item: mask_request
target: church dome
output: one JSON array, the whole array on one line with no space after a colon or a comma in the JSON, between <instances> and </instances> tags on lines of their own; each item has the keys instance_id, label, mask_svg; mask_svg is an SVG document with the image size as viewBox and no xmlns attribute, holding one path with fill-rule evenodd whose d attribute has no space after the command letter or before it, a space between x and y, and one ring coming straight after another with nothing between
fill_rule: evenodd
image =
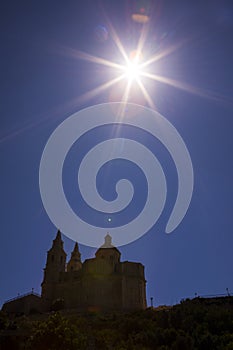
<instances>
[{"instance_id":1,"label":"church dome","mask_svg":"<svg viewBox=\"0 0 233 350\"><path fill-rule=\"evenodd\" d=\"M105 237L105 241L103 245L97 250L95 255L97 259L104 259L114 263L120 262L120 258L121 254L119 250L113 245L112 244L112 238L108 233Z\"/></svg>"}]
</instances>

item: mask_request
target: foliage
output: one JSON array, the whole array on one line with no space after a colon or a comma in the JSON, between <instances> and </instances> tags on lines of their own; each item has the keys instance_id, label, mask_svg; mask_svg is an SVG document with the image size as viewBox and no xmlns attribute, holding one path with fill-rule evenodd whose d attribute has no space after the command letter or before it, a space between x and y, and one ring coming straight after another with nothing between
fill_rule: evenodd
<instances>
[{"instance_id":1,"label":"foliage","mask_svg":"<svg viewBox=\"0 0 233 350\"><path fill-rule=\"evenodd\" d=\"M8 324L8 321L7 316L4 312L0 311L0 331L6 329Z\"/></svg>"},{"instance_id":2,"label":"foliage","mask_svg":"<svg viewBox=\"0 0 233 350\"><path fill-rule=\"evenodd\" d=\"M30 337L26 346L27 349L40 350L51 350L64 349L68 350L85 349L86 347L86 341L87 337L83 334L66 318L62 317L59 313L55 313L50 316L46 321L36 323L33 328L32 334Z\"/></svg>"},{"instance_id":3,"label":"foliage","mask_svg":"<svg viewBox=\"0 0 233 350\"><path fill-rule=\"evenodd\" d=\"M23 336L17 340L22 344L14 349L41 350L65 349L68 350L86 349L107 350L111 349L118 350L148 350L152 349L159 350L206 350L210 349L223 350L233 350L233 306L232 299L220 300L197 299L184 301L180 304L172 307L162 307L155 309L149 309L127 314L123 313L115 314L90 314L81 316L77 315L54 313L48 315L41 315L41 320L33 321L33 317L11 320L7 319L6 315L0 313L0 324L3 332L12 324L16 325L17 330L24 330Z\"/></svg>"}]
</instances>

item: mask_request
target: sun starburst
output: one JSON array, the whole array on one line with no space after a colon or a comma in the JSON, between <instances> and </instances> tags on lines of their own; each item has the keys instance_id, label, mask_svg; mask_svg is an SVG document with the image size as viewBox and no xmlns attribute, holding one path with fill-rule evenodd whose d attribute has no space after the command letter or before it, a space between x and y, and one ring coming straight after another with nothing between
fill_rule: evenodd
<instances>
[{"instance_id":1,"label":"sun starburst","mask_svg":"<svg viewBox=\"0 0 233 350\"><path fill-rule=\"evenodd\" d=\"M143 57L142 53L146 39L148 27L145 26L142 31L136 49L128 54L120 40L113 26L109 23L109 27L111 32L111 35L122 57L122 63L120 64L101 57L94 56L83 52L72 49L68 49L67 54L75 58L112 68L114 73L119 72L118 76L98 86L87 92L78 98L79 102L84 102L96 96L105 90L122 81L125 81L124 85L121 85L122 94L120 100L126 103L129 99L134 86L137 86L141 92L149 106L154 108L154 104L141 78L143 76L148 78L145 68L157 59L153 58L148 61L143 61Z\"/></svg>"},{"instance_id":2,"label":"sun starburst","mask_svg":"<svg viewBox=\"0 0 233 350\"><path fill-rule=\"evenodd\" d=\"M74 58L105 66L112 69L114 78L109 80L78 97L77 96L76 102L81 103L86 102L90 99L95 97L104 91L117 84L121 83L120 88L121 92L118 101L127 103L131 99L136 89L137 91L136 100L139 96L138 91L139 91L145 102L150 108L155 108L154 100L148 91L146 84L147 79L171 86L184 91L204 97L215 99L220 99L216 96L210 95L209 92L180 81L175 80L168 77L151 72L153 65L165 57L170 55L182 46L186 42L182 42L176 45L173 45L159 52L146 60L143 59L143 53L145 44L148 38L148 32L149 28L147 24L142 27L141 33L138 42L138 44L134 51L127 53L116 31L112 25L108 23L109 28L111 35L122 58L122 63L115 62L101 57L94 56L74 49L67 49L65 53ZM135 97L132 101L135 102ZM115 75L119 72L118 76Z\"/></svg>"}]
</instances>

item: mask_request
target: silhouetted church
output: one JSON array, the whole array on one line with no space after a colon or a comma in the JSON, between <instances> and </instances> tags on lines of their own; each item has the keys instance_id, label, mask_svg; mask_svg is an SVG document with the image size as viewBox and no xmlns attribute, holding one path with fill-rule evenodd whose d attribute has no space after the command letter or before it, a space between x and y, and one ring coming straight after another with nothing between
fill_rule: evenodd
<instances>
[{"instance_id":1,"label":"silhouetted church","mask_svg":"<svg viewBox=\"0 0 233 350\"><path fill-rule=\"evenodd\" d=\"M74 309L81 312L94 311L128 311L146 308L146 299L144 267L141 263L129 262L120 262L121 252L111 244L111 235L106 235L104 244L95 252L95 258L87 259L82 263L78 245L76 242L69 261L66 265L66 254L64 250L60 230L53 242L51 249L47 253L47 260L42 285L42 292L41 296L31 293L25 296L19 297L4 304L2 309L7 312L16 312L29 313L32 308L35 311L49 311L58 308L69 310Z\"/></svg>"}]
</instances>

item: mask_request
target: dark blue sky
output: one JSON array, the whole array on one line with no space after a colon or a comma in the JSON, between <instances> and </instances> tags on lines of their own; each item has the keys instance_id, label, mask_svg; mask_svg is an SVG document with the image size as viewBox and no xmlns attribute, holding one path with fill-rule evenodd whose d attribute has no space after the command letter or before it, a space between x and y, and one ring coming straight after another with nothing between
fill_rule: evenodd
<instances>
[{"instance_id":1,"label":"dark blue sky","mask_svg":"<svg viewBox=\"0 0 233 350\"><path fill-rule=\"evenodd\" d=\"M193 94L161 83L148 81L146 85L158 111L176 127L185 142L190 153L193 164L195 180L192 202L186 216L176 230L170 235L165 234L165 228L177 190L177 178L171 161L160 145L156 145L168 182L168 199L165 209L156 225L140 239L120 249L124 260L140 261L146 266L147 291L148 301L152 295L156 305L176 303L182 298L192 296L196 293L201 295L225 293L227 287L233 294L233 233L232 229L233 167L232 155L233 143L232 133L233 89L233 6L231 1L170 1L154 0L155 5L151 12L151 22L145 50L148 57L183 42L178 49L149 68L156 73L192 86L199 94ZM135 48L141 27L130 19L133 1L50 1L9 1L1 4L0 38L1 62L1 102L0 106L1 124L0 138L1 182L0 305L7 299L34 289L39 293L46 259L46 254L56 233L56 229L44 210L39 191L39 165L43 149L51 133L64 120L73 113L85 107L109 101L110 89L83 103L76 100L79 96L117 75L114 71L99 65L78 60L68 55L70 48L110 59L121 60L114 44L106 17L111 21L128 53ZM109 33L107 40L99 40L96 31L97 25L104 25ZM80 245L83 260L93 256L96 249ZM74 243L63 235L67 254L71 251ZM67 186L68 193L73 180L72 174L66 173L71 179Z\"/></svg>"}]
</instances>

